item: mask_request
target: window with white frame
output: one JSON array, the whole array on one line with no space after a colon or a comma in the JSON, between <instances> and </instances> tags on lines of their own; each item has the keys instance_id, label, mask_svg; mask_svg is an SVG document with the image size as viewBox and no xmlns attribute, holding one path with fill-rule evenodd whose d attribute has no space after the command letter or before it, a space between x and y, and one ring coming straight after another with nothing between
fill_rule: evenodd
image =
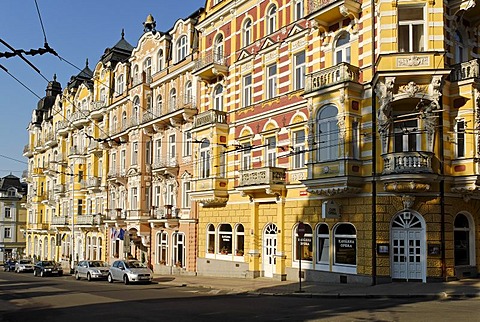
<instances>
[{"instance_id":1,"label":"window with white frame","mask_svg":"<svg viewBox=\"0 0 480 322\"><path fill-rule=\"evenodd\" d=\"M174 265L177 267L181 268L185 267L186 248L185 241L185 233L175 232L172 237L173 241L173 255Z\"/></svg>"},{"instance_id":2,"label":"window with white frame","mask_svg":"<svg viewBox=\"0 0 480 322\"><path fill-rule=\"evenodd\" d=\"M243 77L243 106L246 107L252 105L252 97L253 90L252 75L250 74Z\"/></svg>"},{"instance_id":3,"label":"window with white frame","mask_svg":"<svg viewBox=\"0 0 480 322\"><path fill-rule=\"evenodd\" d=\"M456 121L455 129L456 149L456 156L457 158L461 158L465 157L465 121L464 119L460 119Z\"/></svg>"},{"instance_id":4,"label":"window with white frame","mask_svg":"<svg viewBox=\"0 0 480 322\"><path fill-rule=\"evenodd\" d=\"M193 93L192 82L190 81L188 81L185 86L184 103L185 104L193 104Z\"/></svg>"},{"instance_id":5,"label":"window with white frame","mask_svg":"<svg viewBox=\"0 0 480 322\"><path fill-rule=\"evenodd\" d=\"M161 206L161 187L159 186L155 186L154 191L154 206L158 208Z\"/></svg>"},{"instance_id":6,"label":"window with white frame","mask_svg":"<svg viewBox=\"0 0 480 322\"><path fill-rule=\"evenodd\" d=\"M100 91L100 102L105 103L106 103L106 92L105 88L102 88Z\"/></svg>"},{"instance_id":7,"label":"window with white frame","mask_svg":"<svg viewBox=\"0 0 480 322\"><path fill-rule=\"evenodd\" d=\"M338 158L339 141L339 131L337 117L338 111L336 107L332 105L326 105L328 106L321 108L317 114L316 122L317 124L317 134L315 140L318 148L317 151L317 161L325 161L334 160Z\"/></svg>"},{"instance_id":8,"label":"window with white frame","mask_svg":"<svg viewBox=\"0 0 480 322\"><path fill-rule=\"evenodd\" d=\"M133 83L134 85L139 84L141 80L139 74L139 69L138 65L135 65L133 69Z\"/></svg>"},{"instance_id":9,"label":"window with white frame","mask_svg":"<svg viewBox=\"0 0 480 322\"><path fill-rule=\"evenodd\" d=\"M267 99L270 99L275 97L277 93L277 64L273 64L267 67Z\"/></svg>"},{"instance_id":10,"label":"window with white frame","mask_svg":"<svg viewBox=\"0 0 480 322\"><path fill-rule=\"evenodd\" d=\"M144 64L143 69L145 73L146 79L145 81L148 83L150 83L151 82L152 68L151 64L152 66L151 58L149 57L148 56L144 62Z\"/></svg>"},{"instance_id":11,"label":"window with white frame","mask_svg":"<svg viewBox=\"0 0 480 322\"><path fill-rule=\"evenodd\" d=\"M233 233L232 228L230 224L221 224L220 226L219 224L218 235L218 252L221 254L225 255L232 254L233 246Z\"/></svg>"},{"instance_id":12,"label":"window with white frame","mask_svg":"<svg viewBox=\"0 0 480 322\"><path fill-rule=\"evenodd\" d=\"M123 111L122 114L122 129L121 129L122 131L126 129L127 125L127 116L126 111Z\"/></svg>"},{"instance_id":13,"label":"window with white frame","mask_svg":"<svg viewBox=\"0 0 480 322\"><path fill-rule=\"evenodd\" d=\"M251 169L251 160L252 158L251 153L252 147L250 142L244 142L246 143L242 143L242 170L247 170Z\"/></svg>"},{"instance_id":14,"label":"window with white frame","mask_svg":"<svg viewBox=\"0 0 480 322\"><path fill-rule=\"evenodd\" d=\"M161 265L167 265L169 264L168 259L168 233L164 231L163 231L157 234L157 263Z\"/></svg>"},{"instance_id":15,"label":"window with white frame","mask_svg":"<svg viewBox=\"0 0 480 322\"><path fill-rule=\"evenodd\" d=\"M119 95L123 94L124 90L124 75L122 74L117 77L117 94Z\"/></svg>"},{"instance_id":16,"label":"window with white frame","mask_svg":"<svg viewBox=\"0 0 480 322\"><path fill-rule=\"evenodd\" d=\"M277 151L276 144L276 137L272 136L274 137L269 137L265 139L265 146L266 144L265 151L265 157L266 159L265 166L270 167L275 167L276 165L277 158L276 149Z\"/></svg>"},{"instance_id":17,"label":"window with white frame","mask_svg":"<svg viewBox=\"0 0 480 322\"><path fill-rule=\"evenodd\" d=\"M420 150L421 139L420 132L418 126L418 119L410 119L408 120L395 122L393 126L394 128L394 152L414 152Z\"/></svg>"},{"instance_id":18,"label":"window with white frame","mask_svg":"<svg viewBox=\"0 0 480 322\"><path fill-rule=\"evenodd\" d=\"M162 158L162 143L161 139L157 139L156 141L155 139L155 163L160 163Z\"/></svg>"},{"instance_id":19,"label":"window with white frame","mask_svg":"<svg viewBox=\"0 0 480 322\"><path fill-rule=\"evenodd\" d=\"M241 224L239 224L235 226L235 245L234 243L235 251L235 255L238 256L244 256L245 246L245 237L244 226Z\"/></svg>"},{"instance_id":20,"label":"window with white frame","mask_svg":"<svg viewBox=\"0 0 480 322\"><path fill-rule=\"evenodd\" d=\"M215 87L213 96L214 102L214 109L219 111L223 111L223 86L219 84Z\"/></svg>"},{"instance_id":21,"label":"window with white frame","mask_svg":"<svg viewBox=\"0 0 480 322\"><path fill-rule=\"evenodd\" d=\"M301 168L305 166L305 131L303 130L300 130L293 132L293 169L297 169Z\"/></svg>"},{"instance_id":22,"label":"window with white frame","mask_svg":"<svg viewBox=\"0 0 480 322\"><path fill-rule=\"evenodd\" d=\"M183 153L182 153L184 157L187 157L192 155L192 137L191 132L187 130L183 132Z\"/></svg>"},{"instance_id":23,"label":"window with white frame","mask_svg":"<svg viewBox=\"0 0 480 322\"><path fill-rule=\"evenodd\" d=\"M132 165L137 165L138 161L138 142L132 142L132 161L131 159Z\"/></svg>"},{"instance_id":24,"label":"window with white frame","mask_svg":"<svg viewBox=\"0 0 480 322\"><path fill-rule=\"evenodd\" d=\"M350 35L348 32L344 32L340 34L340 35L337 39L336 43L335 44L335 64L339 64L343 62L348 63L350 63L351 59L351 54Z\"/></svg>"},{"instance_id":25,"label":"window with white frame","mask_svg":"<svg viewBox=\"0 0 480 322\"><path fill-rule=\"evenodd\" d=\"M150 210L152 205L151 202L151 195L152 187L150 186L146 187L145 188L145 195L146 205L146 209Z\"/></svg>"},{"instance_id":26,"label":"window with white frame","mask_svg":"<svg viewBox=\"0 0 480 322\"><path fill-rule=\"evenodd\" d=\"M10 227L5 227L4 230L4 238L12 238L11 229Z\"/></svg>"},{"instance_id":27,"label":"window with white frame","mask_svg":"<svg viewBox=\"0 0 480 322\"><path fill-rule=\"evenodd\" d=\"M191 188L191 182L189 181L184 181L182 185L182 208L191 208L191 200L190 196Z\"/></svg>"},{"instance_id":28,"label":"window with white frame","mask_svg":"<svg viewBox=\"0 0 480 322\"><path fill-rule=\"evenodd\" d=\"M187 36L181 36L178 40L176 44L177 50L176 49L177 56L176 54L177 59L176 61L177 63L181 61L186 58L188 50Z\"/></svg>"},{"instance_id":29,"label":"window with white frame","mask_svg":"<svg viewBox=\"0 0 480 322\"><path fill-rule=\"evenodd\" d=\"M223 64L224 50L224 46L223 35L219 34L216 38L215 40L214 49L214 62L221 64Z\"/></svg>"},{"instance_id":30,"label":"window with white frame","mask_svg":"<svg viewBox=\"0 0 480 322\"><path fill-rule=\"evenodd\" d=\"M294 14L295 20L298 20L304 17L304 8L303 1L305 0L295 0L294 3Z\"/></svg>"},{"instance_id":31,"label":"window with white frame","mask_svg":"<svg viewBox=\"0 0 480 322\"><path fill-rule=\"evenodd\" d=\"M149 165L152 163L152 141L146 141L145 144L145 162L148 166Z\"/></svg>"},{"instance_id":32,"label":"window with white frame","mask_svg":"<svg viewBox=\"0 0 480 322\"><path fill-rule=\"evenodd\" d=\"M267 11L266 20L267 30L267 34L270 34L276 31L277 27L277 8L275 5L271 5Z\"/></svg>"},{"instance_id":33,"label":"window with white frame","mask_svg":"<svg viewBox=\"0 0 480 322\"><path fill-rule=\"evenodd\" d=\"M126 169L126 150L121 150L120 153L120 165L122 174L124 174Z\"/></svg>"},{"instance_id":34,"label":"window with white frame","mask_svg":"<svg viewBox=\"0 0 480 322\"><path fill-rule=\"evenodd\" d=\"M305 230L303 238L298 235L298 225L296 225L295 230L295 241L293 246L294 250L295 257L295 261L299 261L301 257L302 262L304 261L309 262L313 262L313 233L312 229L310 225L305 223L304 226Z\"/></svg>"},{"instance_id":35,"label":"window with white frame","mask_svg":"<svg viewBox=\"0 0 480 322\"><path fill-rule=\"evenodd\" d=\"M177 108L177 93L175 88L172 88L170 91L169 107L169 111L171 112L176 110Z\"/></svg>"},{"instance_id":36,"label":"window with white frame","mask_svg":"<svg viewBox=\"0 0 480 322\"><path fill-rule=\"evenodd\" d=\"M304 89L305 85L305 70L306 66L305 51L300 52L294 55L294 90Z\"/></svg>"},{"instance_id":37,"label":"window with white frame","mask_svg":"<svg viewBox=\"0 0 480 322\"><path fill-rule=\"evenodd\" d=\"M210 176L210 169L211 165L210 154L210 142L207 140L203 140L200 146L200 156L199 165L200 169L199 170L199 174L200 178L209 178Z\"/></svg>"},{"instance_id":38,"label":"window with white frame","mask_svg":"<svg viewBox=\"0 0 480 322\"><path fill-rule=\"evenodd\" d=\"M12 218L11 209L10 207L5 207L4 210L5 214L5 218Z\"/></svg>"},{"instance_id":39,"label":"window with white frame","mask_svg":"<svg viewBox=\"0 0 480 322\"><path fill-rule=\"evenodd\" d=\"M214 254L215 252L215 238L216 240L215 228L213 224L209 224L207 227L207 242L206 244L207 248L206 250L208 254Z\"/></svg>"},{"instance_id":40,"label":"window with white frame","mask_svg":"<svg viewBox=\"0 0 480 322\"><path fill-rule=\"evenodd\" d=\"M133 121L135 122L139 120L140 102L140 100L138 96L135 96L133 100L133 104L132 117Z\"/></svg>"},{"instance_id":41,"label":"window with white frame","mask_svg":"<svg viewBox=\"0 0 480 322\"><path fill-rule=\"evenodd\" d=\"M244 47L250 45L252 41L252 20L248 18L244 23L243 26L243 45Z\"/></svg>"},{"instance_id":42,"label":"window with white frame","mask_svg":"<svg viewBox=\"0 0 480 322\"><path fill-rule=\"evenodd\" d=\"M154 117L159 117L162 113L163 102L162 95L158 95L156 99L156 108Z\"/></svg>"},{"instance_id":43,"label":"window with white frame","mask_svg":"<svg viewBox=\"0 0 480 322\"><path fill-rule=\"evenodd\" d=\"M130 209L133 210L137 210L138 208L138 191L137 187L133 187L132 189L131 187L131 192Z\"/></svg>"},{"instance_id":44,"label":"window with white frame","mask_svg":"<svg viewBox=\"0 0 480 322\"><path fill-rule=\"evenodd\" d=\"M176 159L176 135L174 134L170 134L169 137L169 144L168 148L169 154L169 163L174 163Z\"/></svg>"},{"instance_id":45,"label":"window with white frame","mask_svg":"<svg viewBox=\"0 0 480 322\"><path fill-rule=\"evenodd\" d=\"M169 205L173 207L176 207L175 188L173 183L169 183L166 185L165 204L165 205Z\"/></svg>"},{"instance_id":46,"label":"window with white frame","mask_svg":"<svg viewBox=\"0 0 480 322\"><path fill-rule=\"evenodd\" d=\"M164 58L163 51L164 50L160 49L157 54L157 72L162 70L164 67Z\"/></svg>"},{"instance_id":47,"label":"window with white frame","mask_svg":"<svg viewBox=\"0 0 480 322\"><path fill-rule=\"evenodd\" d=\"M330 251L329 252L330 246L329 230L327 224L319 224L316 229L316 263L319 264L329 265Z\"/></svg>"},{"instance_id":48,"label":"window with white frame","mask_svg":"<svg viewBox=\"0 0 480 322\"><path fill-rule=\"evenodd\" d=\"M425 24L424 9L423 7L407 6L398 6L398 48L399 52L417 52L425 50L425 39L424 34Z\"/></svg>"}]
</instances>

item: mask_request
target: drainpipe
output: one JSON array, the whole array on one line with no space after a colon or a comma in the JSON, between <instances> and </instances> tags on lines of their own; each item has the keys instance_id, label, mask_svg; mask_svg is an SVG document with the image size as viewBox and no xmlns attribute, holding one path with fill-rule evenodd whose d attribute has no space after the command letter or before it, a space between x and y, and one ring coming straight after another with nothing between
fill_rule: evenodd
<instances>
[{"instance_id":1,"label":"drainpipe","mask_svg":"<svg viewBox=\"0 0 480 322\"><path fill-rule=\"evenodd\" d=\"M376 253L376 236L377 238L376 223L377 218L376 209L377 200L376 179L377 173L376 169L377 161L377 130L376 107L376 97L374 80L376 72L376 54L375 50L376 46L375 37L375 28L376 24L375 17L375 0L371 0L371 14L372 26L371 30L372 34L372 80L371 84L372 98L372 149L372 208L371 226L372 234L371 242L372 272L372 285L377 285L377 269L376 262L377 258Z\"/></svg>"},{"instance_id":2,"label":"drainpipe","mask_svg":"<svg viewBox=\"0 0 480 322\"><path fill-rule=\"evenodd\" d=\"M440 175L440 204L441 226L441 257L442 273L442 277L444 280L447 278L446 273L446 259L445 242L446 238L445 225L445 197L444 160L444 143L443 137L444 135L443 112L440 113L439 126L439 143L440 143L439 147L440 161L439 165ZM439 100L439 108L441 112L443 108L443 96L441 96Z\"/></svg>"}]
</instances>

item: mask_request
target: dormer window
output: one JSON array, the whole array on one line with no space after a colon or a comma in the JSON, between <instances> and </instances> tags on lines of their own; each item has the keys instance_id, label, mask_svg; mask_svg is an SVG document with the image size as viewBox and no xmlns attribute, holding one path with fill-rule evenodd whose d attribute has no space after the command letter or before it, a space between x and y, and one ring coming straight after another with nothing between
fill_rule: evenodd
<instances>
[{"instance_id":1,"label":"dormer window","mask_svg":"<svg viewBox=\"0 0 480 322\"><path fill-rule=\"evenodd\" d=\"M144 70L146 77L146 82L149 83L150 83L152 72L152 64L151 59L149 56L144 62L143 70Z\"/></svg>"},{"instance_id":2,"label":"dormer window","mask_svg":"<svg viewBox=\"0 0 480 322\"><path fill-rule=\"evenodd\" d=\"M187 38L186 36L181 36L177 42L177 52L176 50L177 56L177 62L179 62L186 58L188 49Z\"/></svg>"},{"instance_id":3,"label":"dormer window","mask_svg":"<svg viewBox=\"0 0 480 322\"><path fill-rule=\"evenodd\" d=\"M124 90L124 78L123 74L117 77L117 94L119 95L123 94Z\"/></svg>"}]
</instances>

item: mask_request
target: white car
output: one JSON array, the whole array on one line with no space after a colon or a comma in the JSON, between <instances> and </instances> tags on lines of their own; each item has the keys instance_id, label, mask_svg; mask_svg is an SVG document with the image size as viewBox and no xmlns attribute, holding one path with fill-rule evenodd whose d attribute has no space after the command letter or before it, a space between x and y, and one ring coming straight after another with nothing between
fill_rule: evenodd
<instances>
[{"instance_id":1,"label":"white car","mask_svg":"<svg viewBox=\"0 0 480 322\"><path fill-rule=\"evenodd\" d=\"M29 259L21 259L15 264L15 269L13 270L17 273L24 272L33 272L34 268L33 260Z\"/></svg>"},{"instance_id":2,"label":"white car","mask_svg":"<svg viewBox=\"0 0 480 322\"><path fill-rule=\"evenodd\" d=\"M74 276L78 280L81 278L86 278L89 282L93 279L106 279L109 272L108 264L102 261L96 260L87 260L83 261L80 261L75 268Z\"/></svg>"},{"instance_id":3,"label":"white car","mask_svg":"<svg viewBox=\"0 0 480 322\"><path fill-rule=\"evenodd\" d=\"M131 282L145 282L150 283L153 279L153 272L144 264L137 260L119 260L114 262L109 271L107 279L109 283L113 283L115 280L124 282L124 284L128 284Z\"/></svg>"}]
</instances>

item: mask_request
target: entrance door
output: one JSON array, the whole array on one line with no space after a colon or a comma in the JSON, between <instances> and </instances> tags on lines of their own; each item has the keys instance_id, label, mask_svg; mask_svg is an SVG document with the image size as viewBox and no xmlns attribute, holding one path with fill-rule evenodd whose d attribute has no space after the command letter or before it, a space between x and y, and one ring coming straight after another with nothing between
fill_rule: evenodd
<instances>
[{"instance_id":1,"label":"entrance door","mask_svg":"<svg viewBox=\"0 0 480 322\"><path fill-rule=\"evenodd\" d=\"M276 268L276 257L275 257L277 246L277 226L274 224L269 224L265 229L264 233L263 244L263 268L265 277L272 277L275 272Z\"/></svg>"},{"instance_id":2,"label":"entrance door","mask_svg":"<svg viewBox=\"0 0 480 322\"><path fill-rule=\"evenodd\" d=\"M408 211L397 214L392 223L392 229L391 233L392 239L392 278L410 280L419 280L426 281L425 266L425 231L423 222L419 216Z\"/></svg>"}]
</instances>

